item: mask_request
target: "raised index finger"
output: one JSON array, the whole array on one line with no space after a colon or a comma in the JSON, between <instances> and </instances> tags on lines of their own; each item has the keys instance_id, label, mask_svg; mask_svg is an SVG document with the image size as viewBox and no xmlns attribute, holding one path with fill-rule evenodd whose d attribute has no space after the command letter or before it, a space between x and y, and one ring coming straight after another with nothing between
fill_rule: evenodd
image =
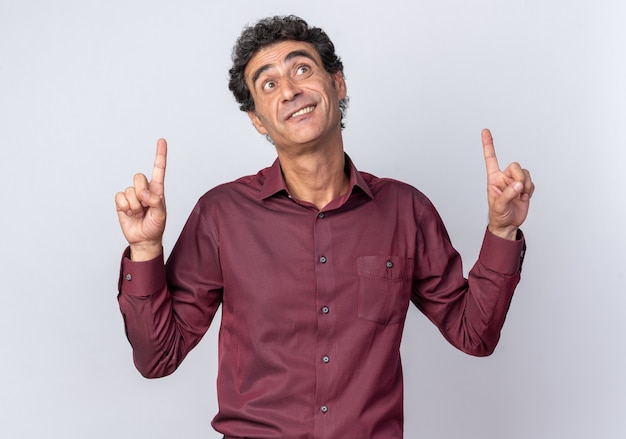
<instances>
[{"instance_id":1,"label":"raised index finger","mask_svg":"<svg viewBox=\"0 0 626 439\"><path fill-rule=\"evenodd\" d=\"M482 140L484 156L486 166L487 174L490 175L500 171L493 143L493 139L490 130L486 129L482 129Z\"/></svg>"},{"instance_id":2,"label":"raised index finger","mask_svg":"<svg viewBox=\"0 0 626 439\"><path fill-rule=\"evenodd\" d=\"M167 158L167 144L165 140L161 138L157 142L156 154L150 185L150 191L158 195L164 195L164 182Z\"/></svg>"}]
</instances>

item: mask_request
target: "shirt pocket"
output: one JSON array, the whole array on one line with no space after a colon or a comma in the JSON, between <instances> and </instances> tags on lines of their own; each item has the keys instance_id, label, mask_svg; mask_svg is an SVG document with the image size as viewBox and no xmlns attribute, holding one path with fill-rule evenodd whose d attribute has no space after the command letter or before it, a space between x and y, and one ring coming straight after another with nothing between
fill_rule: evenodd
<instances>
[{"instance_id":1,"label":"shirt pocket","mask_svg":"<svg viewBox=\"0 0 626 439\"><path fill-rule=\"evenodd\" d=\"M358 285L358 317L367 320L386 325L397 323L405 319L411 292L411 285L413 266L413 259L399 256L358 256L357 261Z\"/></svg>"}]
</instances>

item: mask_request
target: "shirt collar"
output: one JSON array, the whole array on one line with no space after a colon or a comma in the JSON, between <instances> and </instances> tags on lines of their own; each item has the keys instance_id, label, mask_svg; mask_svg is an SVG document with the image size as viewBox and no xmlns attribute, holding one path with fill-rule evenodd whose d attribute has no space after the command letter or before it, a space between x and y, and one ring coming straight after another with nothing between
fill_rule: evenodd
<instances>
[{"instance_id":1,"label":"shirt collar","mask_svg":"<svg viewBox=\"0 0 626 439\"><path fill-rule=\"evenodd\" d=\"M283 191L287 194L287 189L285 184L280 165L279 159L276 159L272 166L266 169L264 182L259 192L259 199L263 200ZM374 198L371 190L363 178L361 174L354 165L350 158L346 153L345 157L346 161L346 168L348 169L350 177L350 189L349 193L353 192L355 187L357 187L363 191L370 199Z\"/></svg>"}]
</instances>

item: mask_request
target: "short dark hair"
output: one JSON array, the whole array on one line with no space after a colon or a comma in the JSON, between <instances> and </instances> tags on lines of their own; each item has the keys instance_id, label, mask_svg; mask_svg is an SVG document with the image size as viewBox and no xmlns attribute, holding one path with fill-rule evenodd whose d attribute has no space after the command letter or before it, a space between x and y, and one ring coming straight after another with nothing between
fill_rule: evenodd
<instances>
[{"instance_id":1,"label":"short dark hair","mask_svg":"<svg viewBox=\"0 0 626 439\"><path fill-rule=\"evenodd\" d=\"M325 70L332 75L338 72L343 73L343 65L340 58L336 55L334 45L328 36L321 28L309 26L305 20L293 15L268 17L260 20L254 25L245 27L233 48L232 57L233 64L229 71L229 88L233 93L240 106L240 110L247 112L255 110L255 104L245 80L244 74L247 65L251 58L261 49L283 41L297 41L310 43L315 47L321 58ZM347 96L339 102L343 129L343 120L348 104Z\"/></svg>"}]
</instances>

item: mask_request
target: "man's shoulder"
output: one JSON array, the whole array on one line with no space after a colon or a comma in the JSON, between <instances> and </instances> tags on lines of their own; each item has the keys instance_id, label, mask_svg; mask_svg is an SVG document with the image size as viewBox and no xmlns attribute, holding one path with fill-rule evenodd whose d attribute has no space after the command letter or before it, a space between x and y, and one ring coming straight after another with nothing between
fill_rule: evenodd
<instances>
[{"instance_id":1,"label":"man's shoulder","mask_svg":"<svg viewBox=\"0 0 626 439\"><path fill-rule=\"evenodd\" d=\"M364 171L359 171L362 178L374 195L378 194L385 195L395 194L398 196L407 196L421 198L426 196L421 191L411 184L403 181L388 177L379 177Z\"/></svg>"},{"instance_id":2,"label":"man's shoulder","mask_svg":"<svg viewBox=\"0 0 626 439\"><path fill-rule=\"evenodd\" d=\"M203 194L200 199L200 203L214 202L220 200L231 200L240 196L253 196L259 193L264 184L272 167L267 167L260 170L255 174L245 175L234 180L219 184Z\"/></svg>"},{"instance_id":3,"label":"man's shoulder","mask_svg":"<svg viewBox=\"0 0 626 439\"><path fill-rule=\"evenodd\" d=\"M273 167L269 166L271 167L266 167L258 171L257 173L243 176L238 178L232 182L226 183L223 185L234 185L255 186L260 186L264 183L268 176L272 171Z\"/></svg>"}]
</instances>

